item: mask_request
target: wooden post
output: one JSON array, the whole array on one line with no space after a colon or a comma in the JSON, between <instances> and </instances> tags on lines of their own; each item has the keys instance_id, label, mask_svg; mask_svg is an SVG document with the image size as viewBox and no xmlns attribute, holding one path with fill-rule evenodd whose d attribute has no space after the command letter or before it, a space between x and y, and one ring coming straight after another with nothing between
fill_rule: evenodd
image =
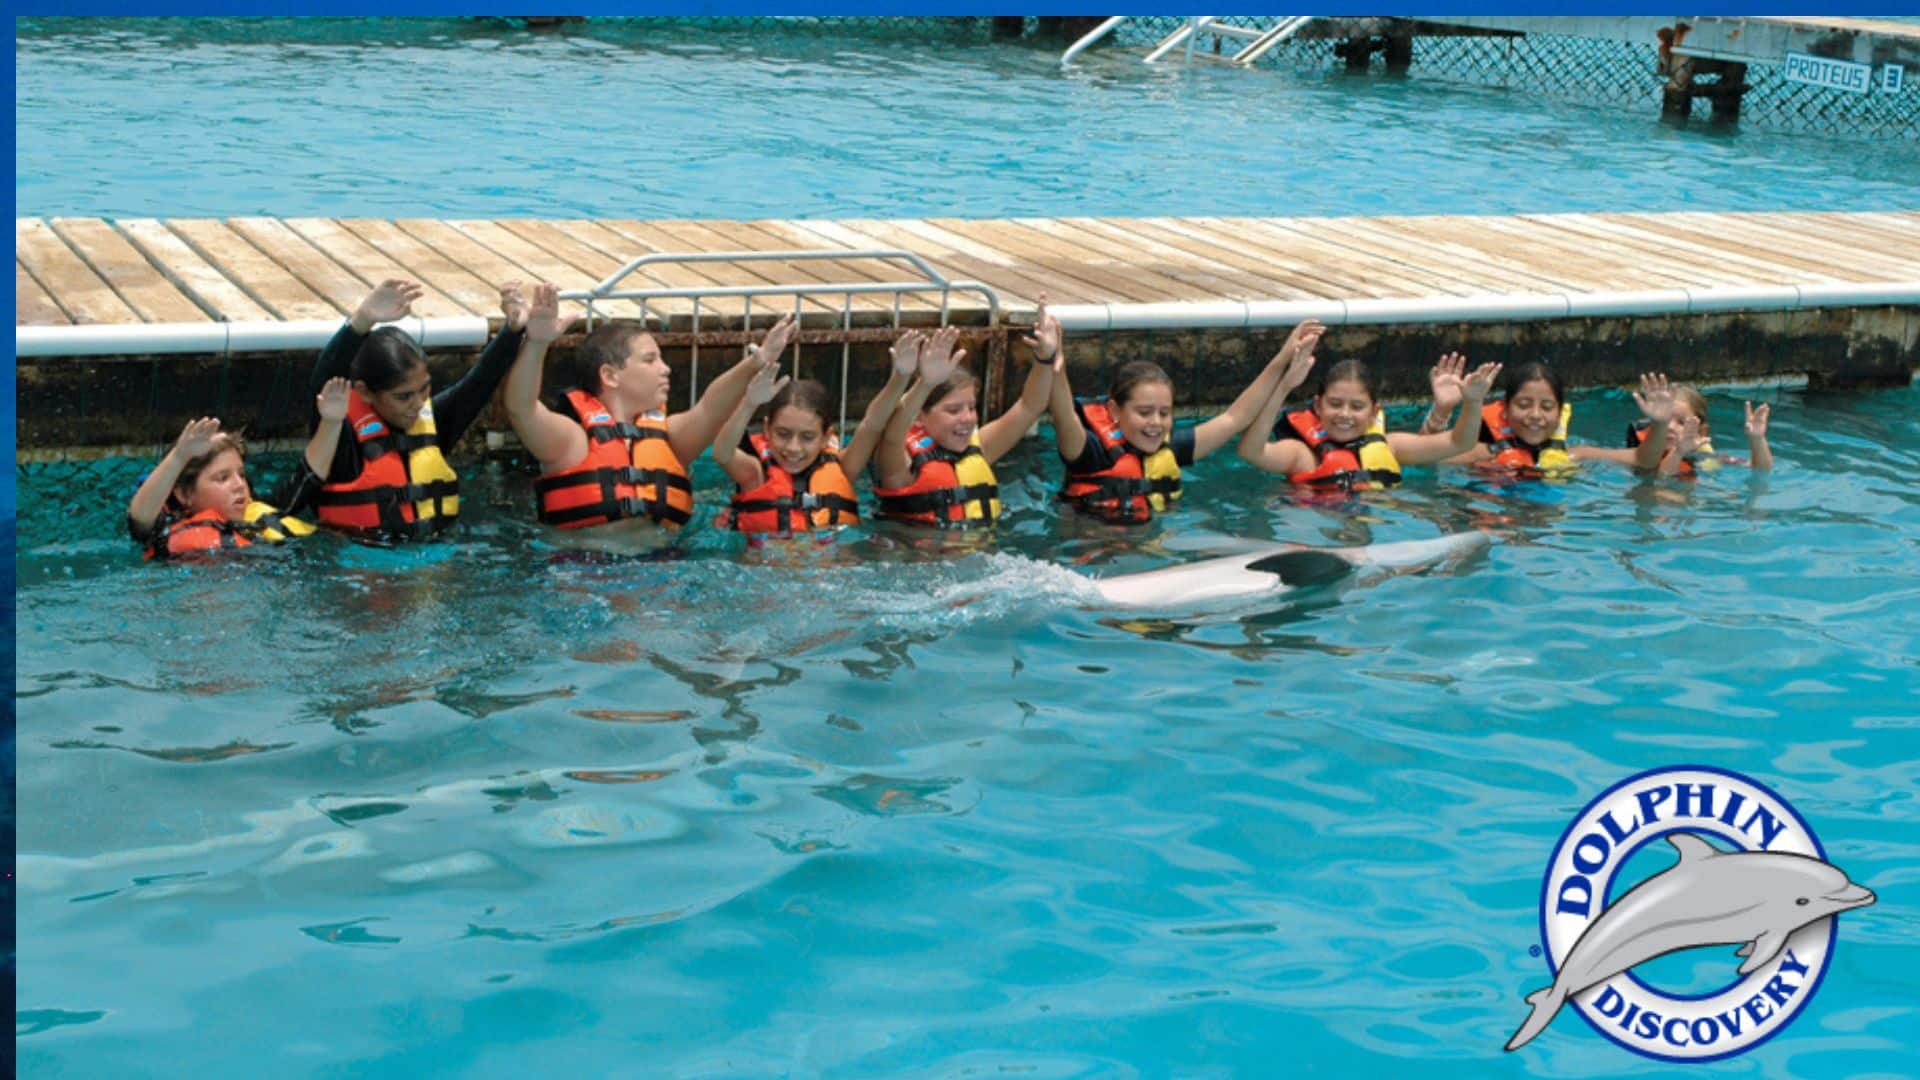
<instances>
[{"instance_id":1,"label":"wooden post","mask_svg":"<svg viewBox=\"0 0 1920 1080\"><path fill-rule=\"evenodd\" d=\"M1364 71L1368 68L1373 47L1372 38L1364 36L1348 37L1340 46L1336 47L1336 55L1344 56L1346 69L1351 72L1356 71Z\"/></svg>"},{"instance_id":2,"label":"wooden post","mask_svg":"<svg viewBox=\"0 0 1920 1080\"><path fill-rule=\"evenodd\" d=\"M1731 122L1738 119L1742 100L1748 85L1745 81L1746 63L1725 62L1720 65L1721 73L1718 82L1706 93L1712 105L1712 116L1716 121Z\"/></svg>"},{"instance_id":3,"label":"wooden post","mask_svg":"<svg viewBox=\"0 0 1920 1080\"><path fill-rule=\"evenodd\" d=\"M1413 57L1413 38L1411 34L1396 34L1385 37L1384 57L1386 68L1389 72L1404 72L1410 68Z\"/></svg>"}]
</instances>

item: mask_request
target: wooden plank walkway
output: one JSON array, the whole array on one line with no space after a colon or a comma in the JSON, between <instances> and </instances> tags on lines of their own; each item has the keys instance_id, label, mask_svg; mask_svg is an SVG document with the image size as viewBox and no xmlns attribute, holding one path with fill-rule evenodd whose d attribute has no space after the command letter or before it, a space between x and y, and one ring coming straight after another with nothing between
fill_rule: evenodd
<instances>
[{"instance_id":1,"label":"wooden plank walkway","mask_svg":"<svg viewBox=\"0 0 1920 1080\"><path fill-rule=\"evenodd\" d=\"M1595 213L1355 218L1154 217L792 221L377 220L312 218L154 219L16 219L16 324L37 326L342 318L375 282L395 275L415 277L426 287L419 314L497 316L497 284L516 277L584 290L635 255L663 252L908 249L949 277L987 283L1015 316L1030 312L1043 289L1058 303L1340 300L1583 293L1705 287L1920 281L1920 209L1868 213ZM655 282L675 287L900 281L913 275L876 259L813 262L696 263L658 267ZM893 318L890 295L854 299L854 326L882 325ZM743 302L703 300L703 329L738 327ZM824 328L840 321L841 297L808 300L809 321ZM924 323L937 318L937 297L911 297L901 303L906 321ZM688 299L649 303L681 329L694 307ZM985 317L979 297L955 293L952 311L965 322ZM756 300L757 315L792 307L790 298ZM631 303L614 305L615 314L637 314Z\"/></svg>"}]
</instances>

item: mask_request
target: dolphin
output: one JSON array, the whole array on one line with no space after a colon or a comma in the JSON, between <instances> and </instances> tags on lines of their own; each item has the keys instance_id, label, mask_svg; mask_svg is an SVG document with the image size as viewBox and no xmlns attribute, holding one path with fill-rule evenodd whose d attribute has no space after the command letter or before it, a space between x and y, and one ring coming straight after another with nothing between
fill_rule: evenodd
<instances>
[{"instance_id":1,"label":"dolphin","mask_svg":"<svg viewBox=\"0 0 1920 1080\"><path fill-rule=\"evenodd\" d=\"M1145 572L1097 579L1093 583L1106 603L1122 607L1160 608L1280 593L1293 588L1330 583L1367 568L1395 572L1418 569L1485 550L1491 542L1486 533L1467 532L1423 540L1341 548L1317 548L1296 544L1267 544L1250 551Z\"/></svg>"},{"instance_id":2,"label":"dolphin","mask_svg":"<svg viewBox=\"0 0 1920 1080\"><path fill-rule=\"evenodd\" d=\"M1757 852L1724 853L1692 833L1674 832L1667 837L1680 856L1672 867L1643 881L1606 908L1576 941L1552 984L1525 997L1533 1010L1505 1047L1512 1052L1545 1029L1567 999L1645 961L1673 952L1699 946L1745 943L1735 954L1746 958L1738 970L1746 976L1768 964L1783 950L1789 937L1804 926L1875 903L1875 893L1850 881L1841 869L1815 858L1794 854Z\"/></svg>"}]
</instances>

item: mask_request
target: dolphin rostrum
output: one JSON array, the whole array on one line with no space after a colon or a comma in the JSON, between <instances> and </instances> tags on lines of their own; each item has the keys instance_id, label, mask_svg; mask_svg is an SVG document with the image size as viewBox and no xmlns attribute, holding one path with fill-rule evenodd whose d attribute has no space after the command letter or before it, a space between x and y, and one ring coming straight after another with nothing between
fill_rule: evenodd
<instances>
[{"instance_id":1,"label":"dolphin rostrum","mask_svg":"<svg viewBox=\"0 0 1920 1080\"><path fill-rule=\"evenodd\" d=\"M1756 852L1725 853L1693 834L1675 831L1666 837L1680 855L1674 866L1639 883L1612 904L1583 932L1560 967L1554 983L1526 996L1533 1010L1505 1047L1512 1052L1542 1032L1568 999L1643 962L1668 953L1699 946L1746 943L1736 954L1746 958L1738 973L1748 975L1775 959L1796 930L1842 912L1874 904L1875 893L1850 881L1842 870L1819 859L1795 854Z\"/></svg>"},{"instance_id":2,"label":"dolphin rostrum","mask_svg":"<svg viewBox=\"0 0 1920 1080\"><path fill-rule=\"evenodd\" d=\"M1492 542L1485 533L1469 532L1422 540L1343 548L1318 548L1295 544L1265 544L1246 552L1144 572L1097 579L1093 583L1105 602L1116 606L1150 608L1204 604L1284 592L1290 589L1331 583L1360 570L1370 569L1394 572L1418 569L1485 550Z\"/></svg>"}]
</instances>

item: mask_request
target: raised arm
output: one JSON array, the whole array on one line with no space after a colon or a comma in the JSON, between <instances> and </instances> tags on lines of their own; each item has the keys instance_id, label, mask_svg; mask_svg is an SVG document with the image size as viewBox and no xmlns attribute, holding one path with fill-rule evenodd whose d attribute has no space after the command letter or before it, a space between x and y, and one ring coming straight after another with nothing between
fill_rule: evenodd
<instances>
[{"instance_id":1,"label":"raised arm","mask_svg":"<svg viewBox=\"0 0 1920 1080\"><path fill-rule=\"evenodd\" d=\"M926 338L923 332L907 331L896 340L890 351L891 364L888 380L870 402L852 437L839 455L842 471L850 478L858 476L870 461L898 403L910 384L917 367L919 354Z\"/></svg>"},{"instance_id":2,"label":"raised arm","mask_svg":"<svg viewBox=\"0 0 1920 1080\"><path fill-rule=\"evenodd\" d=\"M136 536L149 536L188 461L209 451L215 438L220 432L220 423L216 418L202 417L187 423L173 446L142 482L129 503L127 516Z\"/></svg>"},{"instance_id":3,"label":"raised arm","mask_svg":"<svg viewBox=\"0 0 1920 1080\"><path fill-rule=\"evenodd\" d=\"M718 430L711 448L716 461L736 485L743 489L753 489L765 481L765 473L757 456L742 451L739 446L754 412L769 401L790 381L790 377L779 374L779 368L777 364L760 368L751 378L740 402Z\"/></svg>"},{"instance_id":4,"label":"raised arm","mask_svg":"<svg viewBox=\"0 0 1920 1080\"><path fill-rule=\"evenodd\" d=\"M348 406L350 384L347 379L336 377L328 381L316 398L316 409L319 421L305 449L304 458L308 469L316 476L324 476L335 456Z\"/></svg>"},{"instance_id":5,"label":"raised arm","mask_svg":"<svg viewBox=\"0 0 1920 1080\"><path fill-rule=\"evenodd\" d=\"M1428 374L1433 401L1417 432L1422 435L1445 433L1450 429L1449 420L1463 399L1463 381L1466 359L1456 352L1442 355ZM1477 435L1477 417L1475 431Z\"/></svg>"},{"instance_id":6,"label":"raised arm","mask_svg":"<svg viewBox=\"0 0 1920 1080\"><path fill-rule=\"evenodd\" d=\"M1249 385L1222 414L1196 426L1193 459L1197 461L1206 457L1251 426L1293 358L1304 349L1309 355L1324 331L1324 326L1317 320L1308 319L1295 327L1282 347Z\"/></svg>"},{"instance_id":7,"label":"raised arm","mask_svg":"<svg viewBox=\"0 0 1920 1080\"><path fill-rule=\"evenodd\" d=\"M1770 405L1763 403L1756 408L1750 400L1744 403L1746 410L1745 427L1749 447L1751 467L1757 470L1771 469L1775 463L1767 437L1767 430L1770 417Z\"/></svg>"},{"instance_id":8,"label":"raised arm","mask_svg":"<svg viewBox=\"0 0 1920 1080\"><path fill-rule=\"evenodd\" d=\"M684 412L668 416L667 427L669 445L682 463L691 464L701 450L713 442L719 428L740 402L749 383L763 367L778 367L781 354L796 332L793 315L789 312L771 327L758 346L710 384L693 407Z\"/></svg>"},{"instance_id":9,"label":"raised arm","mask_svg":"<svg viewBox=\"0 0 1920 1080\"><path fill-rule=\"evenodd\" d=\"M1303 335L1298 327L1299 341L1293 334L1269 364L1280 363L1284 365L1267 398L1238 440L1237 453L1244 460L1269 473L1290 474L1311 469L1314 463L1311 449L1302 441L1295 439L1268 439L1287 397L1304 382L1315 361L1313 347L1320 335L1316 332Z\"/></svg>"},{"instance_id":10,"label":"raised arm","mask_svg":"<svg viewBox=\"0 0 1920 1080\"><path fill-rule=\"evenodd\" d=\"M884 488L902 488L912 481L912 461L904 443L933 389L948 378L965 354L951 352L959 331L950 327L934 332L921 348L918 359L917 378L898 403L882 434L875 456L878 471L877 486Z\"/></svg>"},{"instance_id":11,"label":"raised arm","mask_svg":"<svg viewBox=\"0 0 1920 1080\"><path fill-rule=\"evenodd\" d=\"M556 286L544 283L534 287L521 344L505 383L504 402L511 424L523 445L547 471L565 468L583 459L588 450L584 428L553 411L539 400L545 360L549 346L566 330L572 320L560 317Z\"/></svg>"},{"instance_id":12,"label":"raised arm","mask_svg":"<svg viewBox=\"0 0 1920 1080\"><path fill-rule=\"evenodd\" d=\"M1641 389L1634 394L1635 400L1649 424L1638 447L1630 449L1598 447L1585 445L1569 448L1569 456L1576 460L1595 460L1627 465L1637 470L1651 472L1657 470L1666 451L1674 399L1665 374L1654 373L1641 375Z\"/></svg>"},{"instance_id":13,"label":"raised arm","mask_svg":"<svg viewBox=\"0 0 1920 1080\"><path fill-rule=\"evenodd\" d=\"M454 447L481 413L516 360L530 313L531 299L518 281L501 286L501 305L505 320L502 330L489 341L478 360L459 380L434 395L432 401L437 443L445 451Z\"/></svg>"},{"instance_id":14,"label":"raised arm","mask_svg":"<svg viewBox=\"0 0 1920 1080\"><path fill-rule=\"evenodd\" d=\"M1463 401L1465 405L1449 432L1435 434L1407 432L1390 432L1387 436L1388 444L1396 459L1403 465L1427 465L1447 460L1472 451L1477 441L1483 402L1503 366L1497 363L1481 364L1463 379L1456 391L1460 395L1447 410L1448 414ZM1465 358L1456 353L1449 353L1440 361L1457 371L1464 368Z\"/></svg>"},{"instance_id":15,"label":"raised arm","mask_svg":"<svg viewBox=\"0 0 1920 1080\"><path fill-rule=\"evenodd\" d=\"M1058 319L1046 312L1044 295L1037 311L1034 333L1022 339L1031 351L1030 367L1021 395L1002 415L979 429L982 452L989 462L996 461L1010 451L1049 408L1054 382L1064 368L1061 330Z\"/></svg>"},{"instance_id":16,"label":"raised arm","mask_svg":"<svg viewBox=\"0 0 1920 1080\"><path fill-rule=\"evenodd\" d=\"M318 396L328 380L338 377L351 377L351 364L361 345L377 324L405 318L411 311L411 304L424 295L424 286L406 279L389 279L382 282L357 305L348 322L324 347L310 375L309 392Z\"/></svg>"}]
</instances>

